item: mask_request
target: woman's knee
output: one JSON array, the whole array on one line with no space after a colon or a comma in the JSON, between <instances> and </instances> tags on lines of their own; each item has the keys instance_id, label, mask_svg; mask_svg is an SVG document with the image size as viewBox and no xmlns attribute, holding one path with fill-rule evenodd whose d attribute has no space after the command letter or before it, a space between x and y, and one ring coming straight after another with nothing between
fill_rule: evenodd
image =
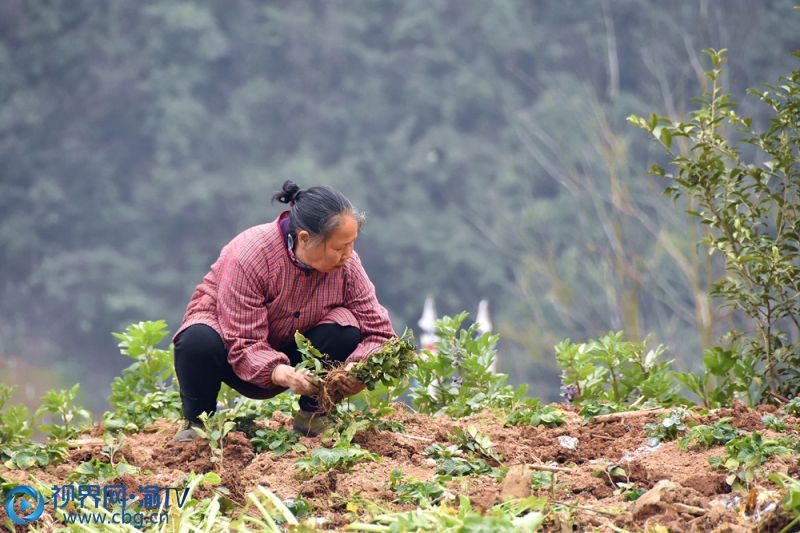
<instances>
[{"instance_id":1,"label":"woman's knee","mask_svg":"<svg viewBox=\"0 0 800 533\"><path fill-rule=\"evenodd\" d=\"M315 347L336 359L344 359L352 353L361 341L362 337L360 330L356 327L352 326L344 326L337 324L326 323L317 326L305 334Z\"/></svg>"},{"instance_id":2,"label":"woman's knee","mask_svg":"<svg viewBox=\"0 0 800 533\"><path fill-rule=\"evenodd\" d=\"M340 326L341 329L339 333L339 341L342 346L342 352L346 352L347 355L350 355L360 343L362 339L361 331L357 328L353 326Z\"/></svg>"},{"instance_id":3,"label":"woman's knee","mask_svg":"<svg viewBox=\"0 0 800 533\"><path fill-rule=\"evenodd\" d=\"M194 324L182 331L175 340L174 345L174 356L176 361L186 361L190 360L195 364L202 362L215 362L221 356L226 356L224 344L218 333L212 328L204 324Z\"/></svg>"}]
</instances>

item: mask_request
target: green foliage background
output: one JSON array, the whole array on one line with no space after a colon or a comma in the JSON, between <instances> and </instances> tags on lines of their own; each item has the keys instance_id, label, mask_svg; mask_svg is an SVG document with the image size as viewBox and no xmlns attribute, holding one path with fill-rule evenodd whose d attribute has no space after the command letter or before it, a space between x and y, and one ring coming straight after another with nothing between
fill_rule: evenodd
<instances>
[{"instance_id":1,"label":"green foliage background","mask_svg":"<svg viewBox=\"0 0 800 533\"><path fill-rule=\"evenodd\" d=\"M165 319L174 332L191 292L225 243L241 229L273 219L280 211L267 200L285 178L307 186L327 183L342 190L371 217L357 248L397 329L416 323L426 294L435 294L442 315L475 309L480 298L489 298L497 331L501 334L500 368L547 398L558 394L552 347L564 337L580 340L623 329L632 340L651 333L685 369L698 366L702 350L739 316L718 311L705 294L721 268L695 249L697 225L659 193L664 186L645 173L650 163L666 157L624 117L656 111L673 118L686 113L702 90L705 47L730 49L725 83L748 116L764 117L757 102L741 98L745 89L776 78L794 67L790 51L800 48L795 0L700 2L596 1L353 1L101 2L55 0L46 2L2 2L0 16L0 360L1 381L18 383L20 364L51 368L56 364L90 391L105 389L87 404L100 407L112 377L125 365L108 333L138 320Z\"/></svg>"}]
</instances>

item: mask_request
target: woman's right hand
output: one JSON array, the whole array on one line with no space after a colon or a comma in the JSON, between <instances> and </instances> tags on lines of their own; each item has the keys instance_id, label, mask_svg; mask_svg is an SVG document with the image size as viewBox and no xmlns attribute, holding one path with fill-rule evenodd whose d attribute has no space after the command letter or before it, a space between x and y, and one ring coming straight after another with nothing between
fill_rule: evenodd
<instances>
[{"instance_id":1,"label":"woman's right hand","mask_svg":"<svg viewBox=\"0 0 800 533\"><path fill-rule=\"evenodd\" d=\"M274 384L289 388L296 394L310 396L318 393L318 386L310 375L305 372L296 370L291 366L282 364L275 367L271 379Z\"/></svg>"}]
</instances>

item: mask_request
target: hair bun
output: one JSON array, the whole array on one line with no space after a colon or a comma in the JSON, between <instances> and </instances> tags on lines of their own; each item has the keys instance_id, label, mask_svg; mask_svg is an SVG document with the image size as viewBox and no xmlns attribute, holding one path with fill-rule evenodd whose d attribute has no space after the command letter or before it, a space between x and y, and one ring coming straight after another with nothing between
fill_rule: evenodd
<instances>
[{"instance_id":1,"label":"hair bun","mask_svg":"<svg viewBox=\"0 0 800 533\"><path fill-rule=\"evenodd\" d=\"M296 200L303 191L297 184L290 180L286 180L283 185L281 191L276 193L273 197L274 200L287 204Z\"/></svg>"}]
</instances>

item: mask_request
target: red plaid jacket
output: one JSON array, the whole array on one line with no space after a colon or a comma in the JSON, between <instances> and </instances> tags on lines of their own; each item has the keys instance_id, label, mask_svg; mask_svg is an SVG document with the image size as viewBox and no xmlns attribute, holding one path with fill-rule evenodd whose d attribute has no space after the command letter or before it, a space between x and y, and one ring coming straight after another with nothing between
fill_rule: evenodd
<instances>
[{"instance_id":1,"label":"red plaid jacket","mask_svg":"<svg viewBox=\"0 0 800 533\"><path fill-rule=\"evenodd\" d=\"M222 249L219 257L192 294L181 325L173 337L173 341L181 331L194 324L207 324L219 333L228 351L228 359L237 377L263 388L272 388L271 373L278 364L290 364L288 356L275 349L294 339L295 330L303 332L321 323L332 323L360 328L362 341L347 360L354 361L365 358L395 335L387 310L377 300L374 286L368 277L355 250L343 267L329 273L303 268L289 251L279 223L290 211L285 211L273 222L249 228L238 235Z\"/></svg>"}]
</instances>

